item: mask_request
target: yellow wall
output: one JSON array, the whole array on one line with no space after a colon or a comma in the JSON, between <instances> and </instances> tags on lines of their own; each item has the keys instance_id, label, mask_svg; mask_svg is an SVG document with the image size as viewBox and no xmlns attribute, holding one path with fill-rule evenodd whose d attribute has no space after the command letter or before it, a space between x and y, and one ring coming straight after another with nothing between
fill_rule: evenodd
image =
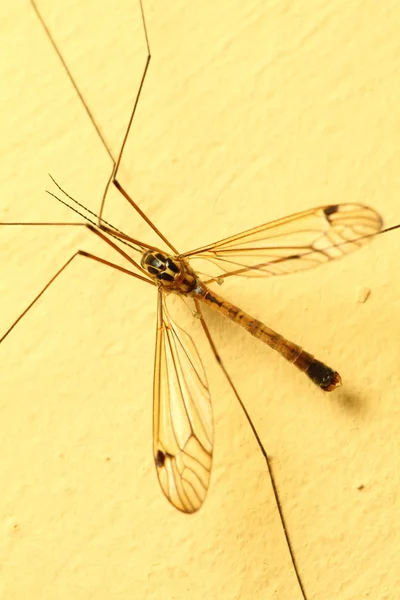
<instances>
[{"instance_id":1,"label":"yellow wall","mask_svg":"<svg viewBox=\"0 0 400 600\"><path fill-rule=\"evenodd\" d=\"M0 599L115 600L300 599L263 459L242 413L207 348L204 355L215 407L216 439L214 473L204 509L191 518L174 511L162 496L156 479L151 452L151 407L155 309L153 288L79 257L0 346L0 516L1 522ZM265 1L144 2L153 59L122 164L120 178L138 203L180 250L186 250L281 216L324 203L364 202L378 209L388 226L400 222L400 36L400 4L396 1ZM399 343L400 335L399 232L392 232L345 260L287 278L227 282L221 293L339 370L345 385L327 397L289 365L244 332L210 314L208 320L218 346L269 453L308 600L394 600L399 597ZM1 3L0 145L1 221L80 221L44 192L56 189L47 176L48 171L73 196L96 211L112 166L28 1ZM125 128L146 55L138 9L133 2L49 1L39 6L114 153ZM49 278L78 247L114 260L113 252L80 228L0 227L0 333L5 332ZM106 216L133 236L155 242L155 238L114 191L107 200ZM356 301L363 286L372 292L364 304Z\"/></svg>"}]
</instances>

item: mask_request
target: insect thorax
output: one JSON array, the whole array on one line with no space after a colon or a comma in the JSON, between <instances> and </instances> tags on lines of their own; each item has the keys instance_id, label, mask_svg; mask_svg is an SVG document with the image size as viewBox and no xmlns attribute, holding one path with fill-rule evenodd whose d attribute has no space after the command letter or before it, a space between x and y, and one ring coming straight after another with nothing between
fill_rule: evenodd
<instances>
[{"instance_id":1,"label":"insect thorax","mask_svg":"<svg viewBox=\"0 0 400 600\"><path fill-rule=\"evenodd\" d=\"M193 290L196 286L198 277L188 263L183 259L176 256L169 255L159 250L149 250L143 253L141 260L141 264L151 278L157 282L158 284L172 292L186 294Z\"/></svg>"}]
</instances>

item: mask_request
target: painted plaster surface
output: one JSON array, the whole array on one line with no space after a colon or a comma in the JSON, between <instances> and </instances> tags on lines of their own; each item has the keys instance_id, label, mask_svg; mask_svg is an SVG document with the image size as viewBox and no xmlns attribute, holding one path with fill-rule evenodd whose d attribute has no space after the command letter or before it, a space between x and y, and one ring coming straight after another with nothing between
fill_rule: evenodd
<instances>
[{"instance_id":1,"label":"painted plaster surface","mask_svg":"<svg viewBox=\"0 0 400 600\"><path fill-rule=\"evenodd\" d=\"M183 516L168 505L157 484L151 450L152 380L156 300L153 288L104 266L77 257L0 346L0 598L6 600L200 600L301 599L262 456L241 411L203 338L198 338L214 401L216 443L212 483L204 506L195 516ZM354 201L369 204L381 213L387 226L400 223L400 4L395 1L274 1L144 2L153 58L121 165L120 178L134 199L179 250L185 251L267 221L322 204ZM214 314L205 313L215 341L269 454L308 600L395 600L400 598L399 445L400 234L394 230L342 261L283 278L226 281L220 293L340 371L344 385L332 395L324 395L296 370L250 336ZM112 164L28 1L1 3L0 144L0 221L78 222L82 220L44 192L57 191L48 173L72 196L96 212ZM92 112L112 154L116 155L133 106L147 52L136 2L76 1L39 3L40 9ZM113 251L80 227L0 227L0 337L62 264L80 248L117 262ZM105 217L134 237L157 244L154 234L113 190L106 199Z\"/></svg>"}]
</instances>

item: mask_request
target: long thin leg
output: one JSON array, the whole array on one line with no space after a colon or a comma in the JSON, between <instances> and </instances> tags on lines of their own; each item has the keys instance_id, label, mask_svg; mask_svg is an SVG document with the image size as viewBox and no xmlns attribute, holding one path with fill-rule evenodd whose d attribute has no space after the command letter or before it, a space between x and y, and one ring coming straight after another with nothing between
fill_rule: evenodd
<instances>
[{"instance_id":1,"label":"long thin leg","mask_svg":"<svg viewBox=\"0 0 400 600\"><path fill-rule=\"evenodd\" d=\"M116 179L117 172L116 168L112 173L103 196L101 208L100 213L100 220L102 213L106 195L110 184L112 182L118 190L138 213L155 232L174 253L178 255L179 253L177 249L171 244L154 224L145 214L139 207L132 199ZM123 155L121 150L120 157Z\"/></svg>"},{"instance_id":2,"label":"long thin leg","mask_svg":"<svg viewBox=\"0 0 400 600\"><path fill-rule=\"evenodd\" d=\"M39 227L48 226L70 226L85 227L88 225L82 221L82 223L60 222L24 222L16 221L10 222L4 221L0 221L0 226L41 226Z\"/></svg>"},{"instance_id":3,"label":"long thin leg","mask_svg":"<svg viewBox=\"0 0 400 600\"><path fill-rule=\"evenodd\" d=\"M120 240L131 248L139 252L143 252L144 249L155 249L154 247L143 242L135 239L125 234L109 222L102 218L101 221L99 216L79 202L65 191L56 181L51 175L49 175L52 181L57 187L68 199L82 210L78 210L77 208L72 206L67 202L47 189L47 193L72 210L94 225L98 226L101 230L106 232L113 237ZM95 221L90 217L93 217L97 220Z\"/></svg>"},{"instance_id":4,"label":"long thin leg","mask_svg":"<svg viewBox=\"0 0 400 600\"><path fill-rule=\"evenodd\" d=\"M104 232L110 235L123 242L129 242L129 245L133 244L138 245L142 245L143 249L154 250L158 250L157 248L151 245L147 244L135 239L120 231L117 231L111 227L106 225L100 224L99 228Z\"/></svg>"},{"instance_id":5,"label":"long thin leg","mask_svg":"<svg viewBox=\"0 0 400 600\"><path fill-rule=\"evenodd\" d=\"M291 544L281 503L279 497L273 474L272 468L269 457L264 447L248 412L239 395L234 384L223 363L220 355L217 350L206 323L202 312L200 303L196 298L195 301L196 310L200 316L200 320L203 328L216 359L225 375L231 388L239 403L254 435L261 452L266 462L268 472L271 482L276 504L286 541L298 584L300 588L303 600L307 600L304 587L300 576L295 556Z\"/></svg>"},{"instance_id":6,"label":"long thin leg","mask_svg":"<svg viewBox=\"0 0 400 600\"><path fill-rule=\"evenodd\" d=\"M146 249L151 250L156 250L157 248L142 241L140 241L125 234L110 223L102 218L100 222L100 217L90 209L86 207L66 192L51 175L48 175L60 191L73 203L80 207L81 210L79 210L49 190L46 190L48 194L67 207L82 217L87 221L104 232L125 244L132 249L141 253ZM87 223L52 222L0 222L0 225L29 225L52 226L66 225L73 226L87 226ZM95 221L90 217L93 217L97 220Z\"/></svg>"},{"instance_id":7,"label":"long thin leg","mask_svg":"<svg viewBox=\"0 0 400 600\"><path fill-rule=\"evenodd\" d=\"M149 282L154 283L148 276L147 271L129 255L124 251L116 244L94 226L90 224L85 224L88 229L99 237L118 252L122 256L146 276L140 278Z\"/></svg>"},{"instance_id":8,"label":"long thin leg","mask_svg":"<svg viewBox=\"0 0 400 600\"><path fill-rule=\"evenodd\" d=\"M140 7L146 43L147 56L138 91L135 98L133 108L122 143L117 158L115 159L103 136L99 127L77 84L74 79L49 30L36 5L35 0L31 0L33 8L53 48L57 54L61 63L83 106L113 164L111 175L106 185L102 198L100 207L98 224L100 227L106 197L111 184L114 184L123 196L145 221L163 241L175 254L179 254L175 248L167 239L147 216L132 199L117 180L117 174L122 158L127 139L129 134L139 101L149 66L151 58L150 48L142 1L138 0Z\"/></svg>"},{"instance_id":9,"label":"long thin leg","mask_svg":"<svg viewBox=\"0 0 400 600\"><path fill-rule=\"evenodd\" d=\"M90 253L80 250L79 250L73 254L50 279L33 300L24 310L12 324L6 332L0 338L0 345L20 321L38 301L44 293L61 274L72 262L75 257L80 256L88 258L132 276L146 282L155 285L151 280L111 262Z\"/></svg>"},{"instance_id":10,"label":"long thin leg","mask_svg":"<svg viewBox=\"0 0 400 600\"><path fill-rule=\"evenodd\" d=\"M139 277L144 280L153 284L155 283L148 277L146 270L143 267L121 248L111 240L101 231L94 225L86 223L70 223L26 222L7 222L5 223L0 223L0 225L13 226L77 226L84 227L99 237L115 250L137 269L144 274L145 277ZM109 228L105 228L112 236L118 239L116 232ZM123 236L121 233L122 237L121 241L123 242L124 238L131 239L127 236Z\"/></svg>"}]
</instances>

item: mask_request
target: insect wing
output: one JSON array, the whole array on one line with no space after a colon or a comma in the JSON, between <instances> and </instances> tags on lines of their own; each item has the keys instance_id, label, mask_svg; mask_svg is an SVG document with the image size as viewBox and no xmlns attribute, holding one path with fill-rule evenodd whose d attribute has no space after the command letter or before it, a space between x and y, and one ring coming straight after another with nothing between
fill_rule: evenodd
<instances>
[{"instance_id":1,"label":"insect wing","mask_svg":"<svg viewBox=\"0 0 400 600\"><path fill-rule=\"evenodd\" d=\"M211 399L204 369L196 347L191 337L171 319L166 306L166 297L160 289L158 297L158 309L154 385L153 430L153 444L154 456L158 478L162 489L169 501L179 510L188 513L196 512L204 501L209 485L212 463L213 441L213 419Z\"/></svg>"},{"instance_id":2,"label":"insect wing","mask_svg":"<svg viewBox=\"0 0 400 600\"><path fill-rule=\"evenodd\" d=\"M260 226L182 255L187 260L201 259L210 261L219 268L220 272L216 277L223 278L233 275L266 277L272 275L279 275L304 270L325 262L339 258L361 247L381 230L383 224L379 214L369 207L361 204L341 204L323 206L295 214Z\"/></svg>"}]
</instances>

